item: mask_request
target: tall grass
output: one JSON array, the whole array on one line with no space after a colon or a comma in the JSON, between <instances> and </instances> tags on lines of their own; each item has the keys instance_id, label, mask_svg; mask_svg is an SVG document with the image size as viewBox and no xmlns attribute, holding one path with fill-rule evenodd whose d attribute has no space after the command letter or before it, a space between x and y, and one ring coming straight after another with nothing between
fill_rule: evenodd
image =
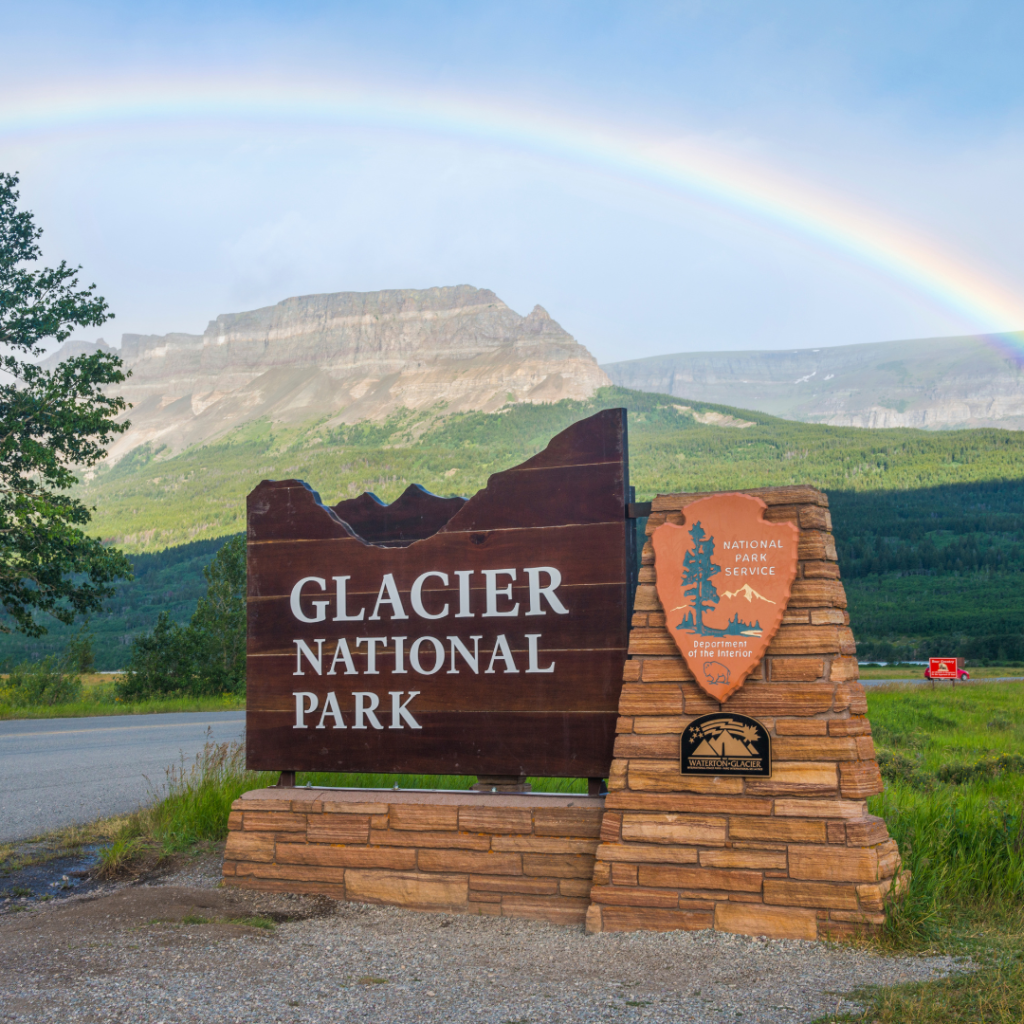
<instances>
[{"instance_id":1,"label":"tall grass","mask_svg":"<svg viewBox=\"0 0 1024 1024\"><path fill-rule=\"evenodd\" d=\"M178 853L202 843L221 841L227 836L230 807L245 791L276 785L279 777L277 772L246 771L244 744L239 742L216 743L208 740L192 763L181 762L166 770L166 793L160 791L152 804L125 819L109 846L101 853L100 872L111 877L129 867L144 851L156 847L162 856ZM359 773L298 773L296 786L392 789L467 789L474 783L476 777L448 775L394 775ZM534 790L540 792L587 793L587 779L534 778L529 780Z\"/></svg>"}]
</instances>

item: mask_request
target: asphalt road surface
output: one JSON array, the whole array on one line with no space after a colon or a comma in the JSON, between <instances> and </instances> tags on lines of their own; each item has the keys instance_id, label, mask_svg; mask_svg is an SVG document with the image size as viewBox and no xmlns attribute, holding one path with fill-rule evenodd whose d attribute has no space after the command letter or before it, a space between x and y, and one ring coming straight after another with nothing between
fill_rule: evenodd
<instances>
[{"instance_id":1,"label":"asphalt road surface","mask_svg":"<svg viewBox=\"0 0 1024 1024\"><path fill-rule=\"evenodd\" d=\"M208 728L217 742L241 739L245 718L244 711L160 714L61 719L0 721L0 843L26 839L57 828L134 810L165 784L165 769L183 756L189 763L205 744Z\"/></svg>"}]
</instances>

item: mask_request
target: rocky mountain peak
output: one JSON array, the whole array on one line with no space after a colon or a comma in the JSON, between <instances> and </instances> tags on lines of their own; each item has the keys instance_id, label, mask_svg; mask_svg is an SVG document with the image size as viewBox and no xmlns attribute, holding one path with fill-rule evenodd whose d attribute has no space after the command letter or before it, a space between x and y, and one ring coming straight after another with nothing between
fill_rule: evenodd
<instances>
[{"instance_id":1,"label":"rocky mountain peak","mask_svg":"<svg viewBox=\"0 0 1024 1024\"><path fill-rule=\"evenodd\" d=\"M384 418L400 408L493 411L510 402L541 402L588 397L610 381L589 353L538 305L526 318L513 311L491 291L463 284L447 287L294 296L262 309L216 316L202 334L123 335L121 355L133 376L119 389L132 404L132 427L111 449L112 460L149 441L174 451L226 434L246 422L263 418L279 424L326 420L327 424Z\"/></svg>"}]
</instances>

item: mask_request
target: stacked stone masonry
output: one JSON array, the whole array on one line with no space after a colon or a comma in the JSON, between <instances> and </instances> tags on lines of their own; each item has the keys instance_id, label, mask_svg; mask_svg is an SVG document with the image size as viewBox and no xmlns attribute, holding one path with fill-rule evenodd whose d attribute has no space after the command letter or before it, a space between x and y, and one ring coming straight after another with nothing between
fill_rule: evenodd
<instances>
[{"instance_id":1,"label":"stacked stone masonry","mask_svg":"<svg viewBox=\"0 0 1024 1024\"><path fill-rule=\"evenodd\" d=\"M586 916L604 800L582 796L498 795L457 792L322 790L299 788L252 790L233 804L224 867L224 884L243 888L323 894L345 900L398 905L416 909L534 918L561 924L582 924Z\"/></svg>"},{"instance_id":2,"label":"stacked stone masonry","mask_svg":"<svg viewBox=\"0 0 1024 1024\"><path fill-rule=\"evenodd\" d=\"M799 526L799 567L786 614L762 662L723 707L695 683L667 629L655 585L654 553L650 539L644 547L620 706L620 718L586 923L588 931L706 929L804 940L872 931L883 923L886 900L894 884L905 884L896 843L890 838L883 820L868 813L865 799L882 789L840 576L826 495L812 488L792 487L745 491L766 501L768 521L791 521ZM773 771L769 779L682 776L679 761L681 735L691 720L724 709L758 718L772 734ZM665 522L683 523L685 506L703 495L661 495L653 502L646 535Z\"/></svg>"}]
</instances>

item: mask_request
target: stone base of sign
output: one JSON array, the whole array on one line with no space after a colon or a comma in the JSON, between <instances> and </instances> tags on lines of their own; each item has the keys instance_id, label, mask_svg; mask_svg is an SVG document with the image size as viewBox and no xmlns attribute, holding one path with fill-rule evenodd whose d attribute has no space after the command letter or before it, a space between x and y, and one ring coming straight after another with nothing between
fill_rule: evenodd
<instances>
[{"instance_id":1,"label":"stone base of sign","mask_svg":"<svg viewBox=\"0 0 1024 1024\"><path fill-rule=\"evenodd\" d=\"M792 520L800 527L797 576L783 621L759 667L722 707L695 683L667 629L655 586L654 556L650 542L645 545L620 706L620 718L586 923L588 931L714 929L751 935L808 939L871 932L883 923L887 895L908 880L883 820L868 814L865 799L882 789L838 566L826 496L810 487L747 490L766 501L768 521ZM680 736L692 719L723 709L757 718L772 734L773 772L768 779L683 776L680 771ZM654 500L647 535L664 521L683 523L682 509L701 495L664 495Z\"/></svg>"},{"instance_id":2,"label":"stone base of sign","mask_svg":"<svg viewBox=\"0 0 1024 1024\"><path fill-rule=\"evenodd\" d=\"M289 789L272 788L248 792L232 806L224 865L224 884L241 888L325 894L343 900L394 905L415 909L533 918L561 924L583 924L590 904L590 887L604 804L603 798L543 794L513 795L422 791Z\"/></svg>"}]
</instances>

